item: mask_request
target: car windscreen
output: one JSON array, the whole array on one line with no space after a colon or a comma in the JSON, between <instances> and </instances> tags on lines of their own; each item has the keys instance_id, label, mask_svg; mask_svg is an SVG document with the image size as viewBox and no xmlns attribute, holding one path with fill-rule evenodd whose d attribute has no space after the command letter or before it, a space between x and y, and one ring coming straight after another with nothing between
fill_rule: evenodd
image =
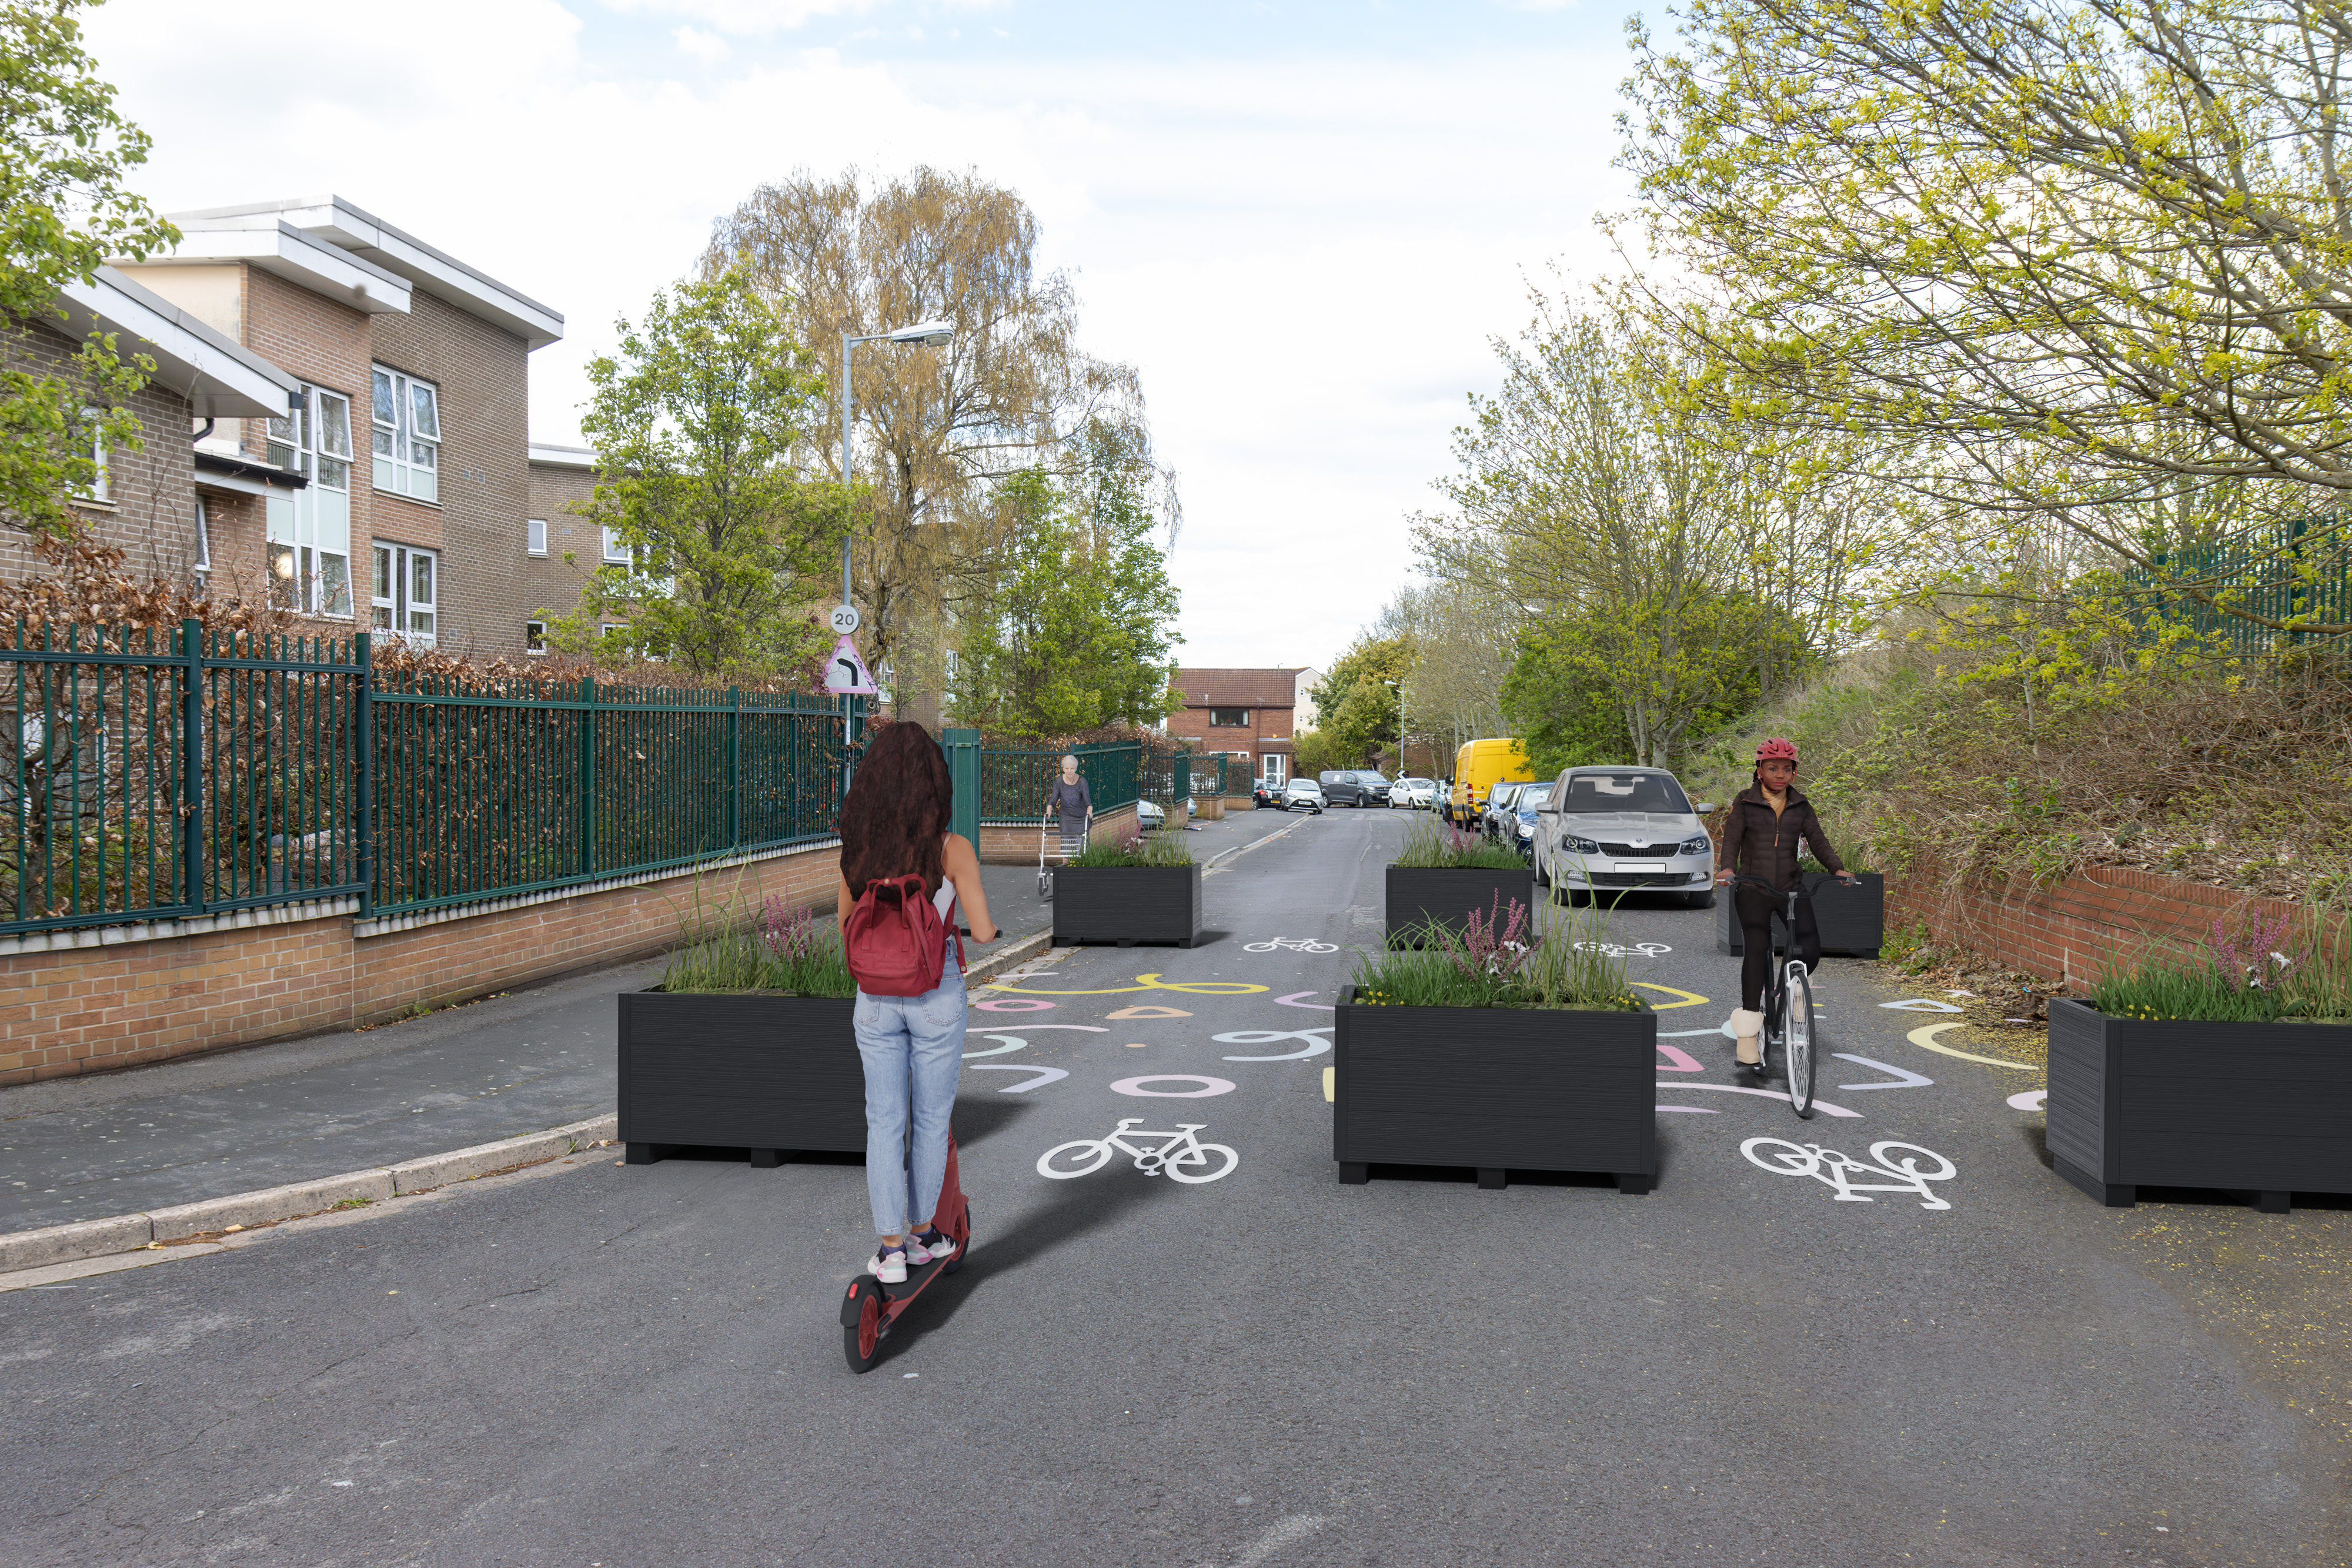
<instances>
[{"instance_id":1,"label":"car windscreen","mask_svg":"<svg viewBox=\"0 0 2352 1568\"><path fill-rule=\"evenodd\" d=\"M1676 781L1666 775L1644 772L1606 774L1579 773L1568 779L1565 795L1557 803L1559 810L1568 814L1629 812L1687 814L1692 808Z\"/></svg>"},{"instance_id":2,"label":"car windscreen","mask_svg":"<svg viewBox=\"0 0 2352 1568\"><path fill-rule=\"evenodd\" d=\"M1547 803L1550 792L1549 786L1539 786L1528 789L1516 795L1512 803L1516 810L1524 812L1536 810Z\"/></svg>"}]
</instances>

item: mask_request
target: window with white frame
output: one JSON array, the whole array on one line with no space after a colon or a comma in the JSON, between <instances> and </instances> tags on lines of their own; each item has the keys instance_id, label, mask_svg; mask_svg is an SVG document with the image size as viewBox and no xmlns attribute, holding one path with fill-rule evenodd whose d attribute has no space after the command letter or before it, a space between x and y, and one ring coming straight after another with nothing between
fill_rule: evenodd
<instances>
[{"instance_id":1,"label":"window with white frame","mask_svg":"<svg viewBox=\"0 0 2352 1568\"><path fill-rule=\"evenodd\" d=\"M89 405L82 410L84 425L89 432L90 455L94 470L86 496L89 500L110 503L110 465L111 444L101 423L107 418L109 410Z\"/></svg>"},{"instance_id":2,"label":"window with white frame","mask_svg":"<svg viewBox=\"0 0 2352 1568\"><path fill-rule=\"evenodd\" d=\"M211 568L209 553L209 510L207 498L199 493L194 499L194 549L192 570L198 573L208 573Z\"/></svg>"},{"instance_id":3,"label":"window with white frame","mask_svg":"<svg viewBox=\"0 0 2352 1568\"><path fill-rule=\"evenodd\" d=\"M536 620L525 622L526 654L542 657L547 653L545 622Z\"/></svg>"},{"instance_id":4,"label":"window with white frame","mask_svg":"<svg viewBox=\"0 0 2352 1568\"><path fill-rule=\"evenodd\" d=\"M380 541L373 545L373 624L409 643L426 647L434 646L437 634L437 551Z\"/></svg>"},{"instance_id":5,"label":"window with white frame","mask_svg":"<svg viewBox=\"0 0 2352 1568\"><path fill-rule=\"evenodd\" d=\"M1281 789L1288 780L1288 758L1279 754L1267 754L1263 758L1264 779L1266 786L1272 789Z\"/></svg>"},{"instance_id":6,"label":"window with white frame","mask_svg":"<svg viewBox=\"0 0 2352 1568\"><path fill-rule=\"evenodd\" d=\"M350 469L353 453L349 397L306 384L286 413L268 421L268 455L272 465L305 475L310 482L289 498L272 496L265 503L270 595L274 604L301 612L344 617L353 614L350 564Z\"/></svg>"},{"instance_id":7,"label":"window with white frame","mask_svg":"<svg viewBox=\"0 0 2352 1568\"><path fill-rule=\"evenodd\" d=\"M548 552L548 525L545 519L530 518L526 520L526 553L532 556L545 556Z\"/></svg>"},{"instance_id":8,"label":"window with white frame","mask_svg":"<svg viewBox=\"0 0 2352 1568\"><path fill-rule=\"evenodd\" d=\"M634 566L633 553L629 546L623 541L616 528L608 526L602 528L602 557L604 563L626 566Z\"/></svg>"},{"instance_id":9,"label":"window with white frame","mask_svg":"<svg viewBox=\"0 0 2352 1568\"><path fill-rule=\"evenodd\" d=\"M380 365L373 368L373 483L375 488L436 505L439 448L443 438L436 386Z\"/></svg>"}]
</instances>

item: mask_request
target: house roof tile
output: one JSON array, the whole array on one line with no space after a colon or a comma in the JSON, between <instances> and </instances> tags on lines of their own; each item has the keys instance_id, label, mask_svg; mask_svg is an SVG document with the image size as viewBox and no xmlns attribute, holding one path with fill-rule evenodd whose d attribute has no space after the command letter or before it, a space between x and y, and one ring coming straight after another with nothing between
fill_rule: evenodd
<instances>
[{"instance_id":1,"label":"house roof tile","mask_svg":"<svg viewBox=\"0 0 2352 1568\"><path fill-rule=\"evenodd\" d=\"M1258 708L1293 708L1296 705L1296 678L1303 667L1252 668L1179 668L1175 673L1175 684L1183 694L1187 706L1240 706Z\"/></svg>"}]
</instances>

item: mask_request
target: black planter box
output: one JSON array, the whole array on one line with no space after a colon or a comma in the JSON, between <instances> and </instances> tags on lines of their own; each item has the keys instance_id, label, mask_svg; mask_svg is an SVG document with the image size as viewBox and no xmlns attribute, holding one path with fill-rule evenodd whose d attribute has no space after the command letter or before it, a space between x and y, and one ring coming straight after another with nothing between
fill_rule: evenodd
<instances>
[{"instance_id":1,"label":"black planter box","mask_svg":"<svg viewBox=\"0 0 2352 1568\"><path fill-rule=\"evenodd\" d=\"M631 1164L650 1163L675 1146L743 1147L754 1166L775 1166L790 1150L863 1152L866 1144L864 1074L853 1029L854 999L797 997L776 993L667 993L647 989L619 995L618 1133Z\"/></svg>"},{"instance_id":2,"label":"black planter box","mask_svg":"<svg viewBox=\"0 0 2352 1568\"><path fill-rule=\"evenodd\" d=\"M1192 863L1180 866L1076 866L1058 868L1054 873L1054 945L1169 943L1190 948L1202 934L1202 866Z\"/></svg>"},{"instance_id":3,"label":"black planter box","mask_svg":"<svg viewBox=\"0 0 2352 1568\"><path fill-rule=\"evenodd\" d=\"M2286 1212L2294 1192L2352 1193L2352 1025L2114 1019L2077 1001L2050 1002L2050 1066L2046 1113L2047 1143L2057 1174L2108 1207L2130 1207L2140 1185L2251 1190L2265 1211Z\"/></svg>"},{"instance_id":4,"label":"black planter box","mask_svg":"<svg viewBox=\"0 0 2352 1568\"><path fill-rule=\"evenodd\" d=\"M1361 1184L1374 1163L1475 1167L1481 1186L1501 1187L1510 1169L1603 1173L1615 1176L1621 1193L1647 1193L1656 1176L1656 1014L1561 1009L1376 1007L1358 1005L1349 986L1336 1009L1333 1094L1335 1155L1342 1184Z\"/></svg>"},{"instance_id":5,"label":"black planter box","mask_svg":"<svg viewBox=\"0 0 2352 1568\"><path fill-rule=\"evenodd\" d=\"M1534 923L1537 904L1532 869L1390 867L1386 871L1385 907L1387 937L1393 944L1402 931L1431 921L1459 933L1473 911L1484 919L1493 915L1507 921L1511 902L1517 901L1527 909L1529 926Z\"/></svg>"},{"instance_id":6,"label":"black planter box","mask_svg":"<svg viewBox=\"0 0 2352 1568\"><path fill-rule=\"evenodd\" d=\"M1830 873L1805 873L1804 884L1811 899L1823 953L1876 959L1883 942L1885 879L1883 873L1858 873L1860 885L1849 888ZM1737 917L1735 888L1717 890L1717 952L1738 956L1744 954L1744 935Z\"/></svg>"}]
</instances>

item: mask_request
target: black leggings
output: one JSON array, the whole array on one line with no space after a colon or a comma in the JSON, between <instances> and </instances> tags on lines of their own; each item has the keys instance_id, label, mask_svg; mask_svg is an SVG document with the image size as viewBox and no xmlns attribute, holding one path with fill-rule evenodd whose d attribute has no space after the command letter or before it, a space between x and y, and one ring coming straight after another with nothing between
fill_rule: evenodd
<instances>
[{"instance_id":1,"label":"black leggings","mask_svg":"<svg viewBox=\"0 0 2352 1568\"><path fill-rule=\"evenodd\" d=\"M1742 1007L1750 1011L1759 1010L1772 967L1770 925L1783 900L1754 887L1739 886L1734 893L1734 908L1743 933ZM1796 903L1796 956L1805 963L1809 971L1817 971L1822 958L1818 930L1810 896L1801 895Z\"/></svg>"}]
</instances>

